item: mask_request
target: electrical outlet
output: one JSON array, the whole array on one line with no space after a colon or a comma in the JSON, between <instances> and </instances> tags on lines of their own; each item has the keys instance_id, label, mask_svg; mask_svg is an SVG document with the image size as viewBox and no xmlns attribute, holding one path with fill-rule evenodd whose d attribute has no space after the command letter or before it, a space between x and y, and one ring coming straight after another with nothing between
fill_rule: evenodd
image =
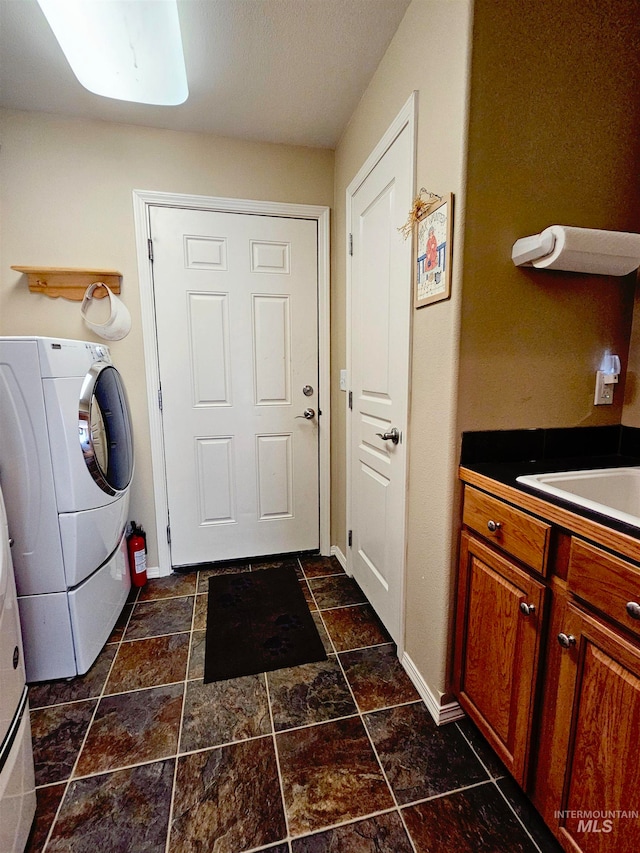
<instances>
[{"instance_id":1,"label":"electrical outlet","mask_svg":"<svg viewBox=\"0 0 640 853\"><path fill-rule=\"evenodd\" d=\"M609 375L601 371L596 371L596 380L594 400L594 405L609 405L613 403L613 390L615 386L612 382L607 383L604 378Z\"/></svg>"}]
</instances>

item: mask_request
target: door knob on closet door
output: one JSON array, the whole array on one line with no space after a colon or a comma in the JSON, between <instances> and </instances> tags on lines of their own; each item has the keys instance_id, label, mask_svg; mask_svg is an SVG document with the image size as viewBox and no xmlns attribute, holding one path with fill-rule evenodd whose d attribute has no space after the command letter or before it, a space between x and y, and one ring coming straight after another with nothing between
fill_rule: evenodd
<instances>
[{"instance_id":1,"label":"door knob on closet door","mask_svg":"<svg viewBox=\"0 0 640 853\"><path fill-rule=\"evenodd\" d=\"M400 436L399 432L397 428L393 427L390 431L383 433L376 433L377 436L386 441L391 440L395 446L399 443Z\"/></svg>"},{"instance_id":2,"label":"door knob on closet door","mask_svg":"<svg viewBox=\"0 0 640 853\"><path fill-rule=\"evenodd\" d=\"M315 416L315 410L312 408L309 408L305 409L302 415L296 416L296 419L301 418L303 418L309 420L313 419Z\"/></svg>"}]
</instances>

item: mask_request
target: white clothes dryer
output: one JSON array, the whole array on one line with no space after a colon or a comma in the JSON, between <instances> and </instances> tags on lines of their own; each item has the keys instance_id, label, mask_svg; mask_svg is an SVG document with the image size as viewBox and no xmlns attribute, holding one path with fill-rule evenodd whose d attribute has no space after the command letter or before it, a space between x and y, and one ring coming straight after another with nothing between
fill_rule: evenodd
<instances>
[{"instance_id":1,"label":"white clothes dryer","mask_svg":"<svg viewBox=\"0 0 640 853\"><path fill-rule=\"evenodd\" d=\"M126 599L130 586L124 537L134 465L132 430L126 394L121 376L112 363L108 346L82 341L37 337L4 337L0 339L0 482L5 496L10 533L14 540L13 557L25 652L27 680L31 682L72 676L87 672L108 637Z\"/></svg>"},{"instance_id":2,"label":"white clothes dryer","mask_svg":"<svg viewBox=\"0 0 640 853\"><path fill-rule=\"evenodd\" d=\"M4 853L23 853L29 834L36 807L35 780L28 701L16 592L13 573L6 515L2 495L0 491L0 850Z\"/></svg>"}]
</instances>

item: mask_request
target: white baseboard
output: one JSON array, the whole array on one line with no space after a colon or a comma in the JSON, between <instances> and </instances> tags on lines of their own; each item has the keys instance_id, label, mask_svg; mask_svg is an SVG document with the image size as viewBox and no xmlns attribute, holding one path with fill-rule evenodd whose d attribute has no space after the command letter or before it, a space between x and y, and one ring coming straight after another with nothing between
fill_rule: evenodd
<instances>
[{"instance_id":1,"label":"white baseboard","mask_svg":"<svg viewBox=\"0 0 640 853\"><path fill-rule=\"evenodd\" d=\"M152 567L147 567L147 577L152 579L167 576L171 574L171 570L167 571L161 571L159 566Z\"/></svg>"},{"instance_id":2,"label":"white baseboard","mask_svg":"<svg viewBox=\"0 0 640 853\"><path fill-rule=\"evenodd\" d=\"M452 722L465 716L463 711L456 700L443 705L426 683L412 660L405 651L401 658L401 663L432 716L437 725ZM331 555L336 557L346 572L347 564L345 555L337 545L331 545Z\"/></svg>"},{"instance_id":3,"label":"white baseboard","mask_svg":"<svg viewBox=\"0 0 640 853\"><path fill-rule=\"evenodd\" d=\"M452 722L465 716L463 711L457 701L453 701L443 705L429 687L422 677L409 655L405 652L402 656L401 663L432 716L437 725L442 725L446 723Z\"/></svg>"},{"instance_id":4,"label":"white baseboard","mask_svg":"<svg viewBox=\"0 0 640 853\"><path fill-rule=\"evenodd\" d=\"M336 557L339 562L345 571L346 571L347 564L346 557L341 550L338 545L331 545L331 555Z\"/></svg>"}]
</instances>

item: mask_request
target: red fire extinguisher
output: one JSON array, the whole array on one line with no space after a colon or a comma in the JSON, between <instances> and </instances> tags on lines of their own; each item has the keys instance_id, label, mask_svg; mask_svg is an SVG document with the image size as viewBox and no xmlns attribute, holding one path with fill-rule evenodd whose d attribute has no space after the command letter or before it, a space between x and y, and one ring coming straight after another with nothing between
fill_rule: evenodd
<instances>
[{"instance_id":1,"label":"red fire extinguisher","mask_svg":"<svg viewBox=\"0 0 640 853\"><path fill-rule=\"evenodd\" d=\"M134 586L139 587L143 586L147 581L146 562L146 546L144 532L141 527L134 522L131 522L131 531L127 538L127 544L130 570L132 582Z\"/></svg>"}]
</instances>

